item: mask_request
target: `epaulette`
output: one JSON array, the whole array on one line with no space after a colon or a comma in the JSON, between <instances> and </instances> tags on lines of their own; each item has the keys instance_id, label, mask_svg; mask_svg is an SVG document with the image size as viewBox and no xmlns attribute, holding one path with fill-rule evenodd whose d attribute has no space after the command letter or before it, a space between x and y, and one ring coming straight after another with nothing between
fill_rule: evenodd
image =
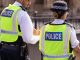
<instances>
[{"instance_id":1,"label":"epaulette","mask_svg":"<svg viewBox=\"0 0 80 60\"><path fill-rule=\"evenodd\" d=\"M72 28L76 28L70 23L66 22L65 23Z\"/></svg>"}]
</instances>

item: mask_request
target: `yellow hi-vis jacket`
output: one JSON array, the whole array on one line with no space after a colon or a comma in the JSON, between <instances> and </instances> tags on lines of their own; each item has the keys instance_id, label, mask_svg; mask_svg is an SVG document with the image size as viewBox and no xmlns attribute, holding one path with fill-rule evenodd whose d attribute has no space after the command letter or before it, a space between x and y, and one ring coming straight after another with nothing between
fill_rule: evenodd
<instances>
[{"instance_id":1,"label":"yellow hi-vis jacket","mask_svg":"<svg viewBox=\"0 0 80 60\"><path fill-rule=\"evenodd\" d=\"M0 18L0 30L1 28L0 40L6 42L15 42L18 38L19 34L20 34L18 30L18 24L17 15L19 11L20 9L21 11L21 7L20 7L13 5L9 5L7 8L2 11Z\"/></svg>"},{"instance_id":2,"label":"yellow hi-vis jacket","mask_svg":"<svg viewBox=\"0 0 80 60\"><path fill-rule=\"evenodd\" d=\"M40 38L41 38L39 42L39 48L43 55L43 60L68 60L68 59L71 54L69 51L70 50L69 45L70 35L71 31L71 27L69 25L65 24L58 25L52 24L54 25L50 24L46 24L48 25L43 26L41 30Z\"/></svg>"}]
</instances>

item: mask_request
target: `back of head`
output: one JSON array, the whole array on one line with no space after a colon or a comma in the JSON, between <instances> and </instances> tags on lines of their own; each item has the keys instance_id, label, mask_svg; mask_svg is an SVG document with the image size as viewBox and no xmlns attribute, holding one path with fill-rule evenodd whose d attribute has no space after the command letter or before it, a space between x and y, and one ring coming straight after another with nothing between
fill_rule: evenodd
<instances>
[{"instance_id":1,"label":"back of head","mask_svg":"<svg viewBox=\"0 0 80 60\"><path fill-rule=\"evenodd\" d=\"M55 1L52 6L50 10L53 12L56 12L58 14L58 18L62 18L60 17L63 16L66 11L68 11L68 7L66 2L64 1Z\"/></svg>"}]
</instances>

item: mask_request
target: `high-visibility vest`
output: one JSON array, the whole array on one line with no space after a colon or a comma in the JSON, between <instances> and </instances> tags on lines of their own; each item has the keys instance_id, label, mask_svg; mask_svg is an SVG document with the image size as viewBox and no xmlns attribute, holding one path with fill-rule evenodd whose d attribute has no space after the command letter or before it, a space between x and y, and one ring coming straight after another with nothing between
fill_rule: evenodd
<instances>
[{"instance_id":1,"label":"high-visibility vest","mask_svg":"<svg viewBox=\"0 0 80 60\"><path fill-rule=\"evenodd\" d=\"M21 35L21 34L18 29L18 19L17 21L18 14L17 16L18 13L21 9L22 8L14 5L10 5L2 11L0 18L0 27L1 31L0 36L0 41L9 42L13 42L17 41L19 35Z\"/></svg>"},{"instance_id":2,"label":"high-visibility vest","mask_svg":"<svg viewBox=\"0 0 80 60\"><path fill-rule=\"evenodd\" d=\"M56 25L52 24L54 25L50 24L48 24L42 27L40 35L39 48L43 55L43 60L68 60L68 59L71 54L69 51L70 51L69 44L71 29L71 27L70 26L66 24Z\"/></svg>"}]
</instances>

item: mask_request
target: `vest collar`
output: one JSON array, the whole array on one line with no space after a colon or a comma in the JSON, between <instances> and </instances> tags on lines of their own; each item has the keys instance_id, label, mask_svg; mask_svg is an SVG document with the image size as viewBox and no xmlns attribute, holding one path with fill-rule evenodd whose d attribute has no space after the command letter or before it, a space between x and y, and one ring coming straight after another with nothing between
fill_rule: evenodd
<instances>
[{"instance_id":1,"label":"vest collar","mask_svg":"<svg viewBox=\"0 0 80 60\"><path fill-rule=\"evenodd\" d=\"M56 19L50 24L62 24L66 21L61 19Z\"/></svg>"}]
</instances>

